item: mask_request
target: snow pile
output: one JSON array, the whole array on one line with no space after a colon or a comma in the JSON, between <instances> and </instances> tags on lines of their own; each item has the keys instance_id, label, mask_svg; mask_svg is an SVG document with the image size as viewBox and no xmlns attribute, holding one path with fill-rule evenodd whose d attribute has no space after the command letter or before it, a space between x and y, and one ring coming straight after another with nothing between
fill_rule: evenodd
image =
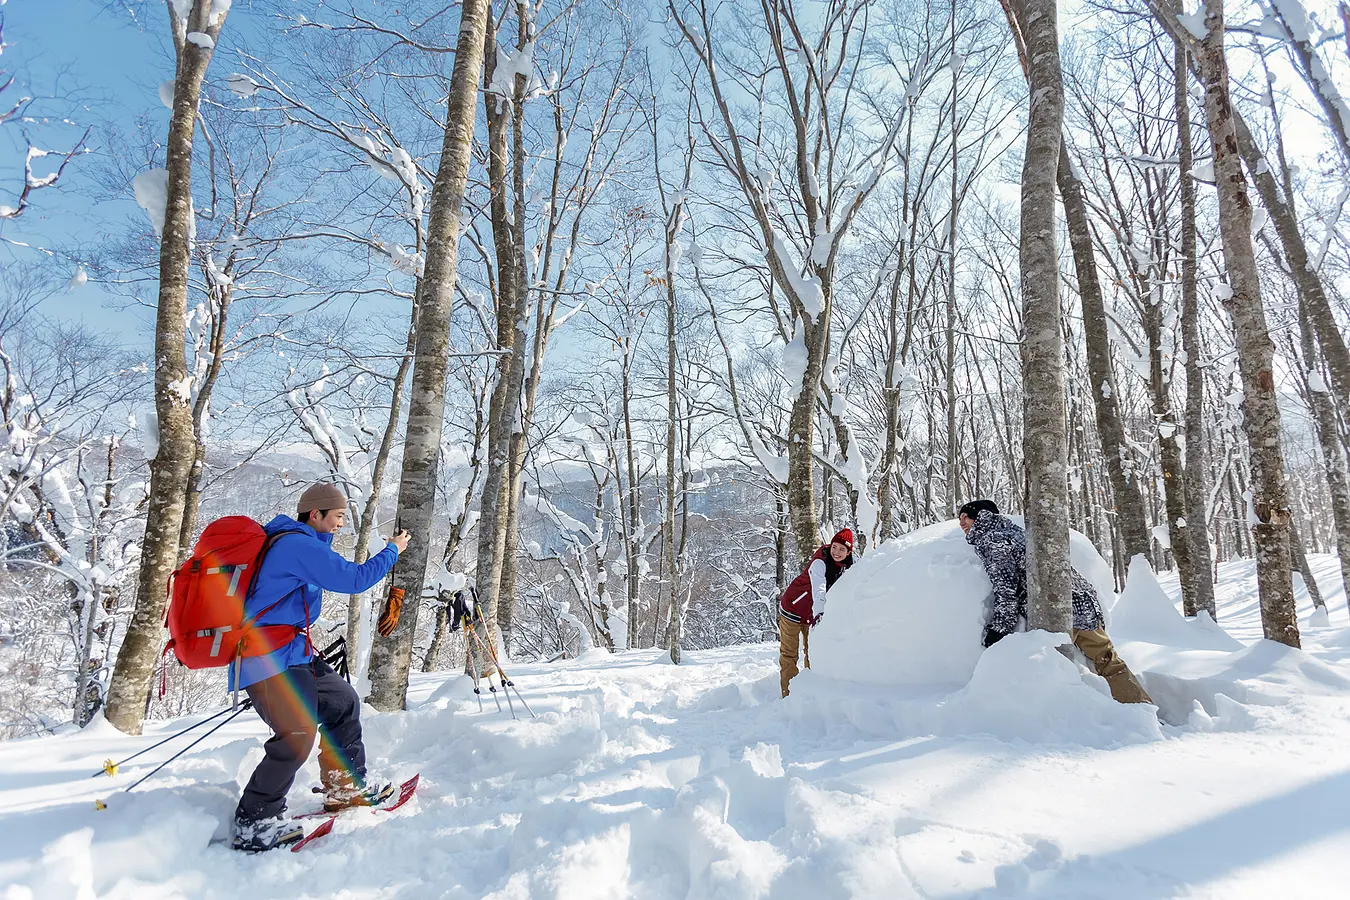
<instances>
[{"instance_id":1,"label":"snow pile","mask_svg":"<svg viewBox=\"0 0 1350 900\"><path fill-rule=\"evenodd\" d=\"M810 635L811 662L817 674L850 681L895 685L963 685L971 679L981 655L981 644L991 586L980 560L955 521L931 525L873 548L842 576L828 594L826 615ZM1075 569L1096 587L1104 609L1110 607L1114 585L1110 568L1083 535L1071 532L1071 556Z\"/></svg>"},{"instance_id":2,"label":"snow pile","mask_svg":"<svg viewBox=\"0 0 1350 900\"><path fill-rule=\"evenodd\" d=\"M1124 742L1161 739L1160 725L1152 707L1146 704L1121 704L1114 701L1104 680L1083 670L1057 649L1068 643L1068 635L1036 631L1011 635L982 653L970 683L939 707L945 734L992 734L1000 739L1046 743L1063 742L1105 747Z\"/></svg>"},{"instance_id":3,"label":"snow pile","mask_svg":"<svg viewBox=\"0 0 1350 900\"><path fill-rule=\"evenodd\" d=\"M1112 637L1116 642L1139 641L1181 648L1228 651L1240 649L1242 645L1226 633L1205 612L1193 620L1184 618L1159 584L1146 558L1141 553L1130 561L1125 589L1113 608Z\"/></svg>"},{"instance_id":4,"label":"snow pile","mask_svg":"<svg viewBox=\"0 0 1350 900\"><path fill-rule=\"evenodd\" d=\"M875 547L846 572L828 593L826 615L810 635L811 662L816 673L839 679L881 684L960 685L969 681L979 658L990 583L976 555L955 521L933 525Z\"/></svg>"}]
</instances>

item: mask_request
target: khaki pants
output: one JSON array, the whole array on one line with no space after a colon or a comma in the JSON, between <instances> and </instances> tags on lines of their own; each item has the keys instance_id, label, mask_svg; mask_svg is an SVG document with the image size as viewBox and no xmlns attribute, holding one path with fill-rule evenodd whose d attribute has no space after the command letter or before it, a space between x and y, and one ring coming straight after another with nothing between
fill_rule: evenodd
<instances>
[{"instance_id":1,"label":"khaki pants","mask_svg":"<svg viewBox=\"0 0 1350 900\"><path fill-rule=\"evenodd\" d=\"M799 638L805 661L805 668L810 669L809 654L809 624L793 622L780 614L779 620L780 646L780 685L783 698L789 695L789 681L799 673L797 661L799 649Z\"/></svg>"},{"instance_id":2,"label":"khaki pants","mask_svg":"<svg viewBox=\"0 0 1350 900\"><path fill-rule=\"evenodd\" d=\"M1097 673L1107 681L1112 697L1120 703L1152 703L1151 699L1135 676L1116 653L1109 637L1103 627L1091 630L1072 630L1072 641L1094 665Z\"/></svg>"}]
</instances>

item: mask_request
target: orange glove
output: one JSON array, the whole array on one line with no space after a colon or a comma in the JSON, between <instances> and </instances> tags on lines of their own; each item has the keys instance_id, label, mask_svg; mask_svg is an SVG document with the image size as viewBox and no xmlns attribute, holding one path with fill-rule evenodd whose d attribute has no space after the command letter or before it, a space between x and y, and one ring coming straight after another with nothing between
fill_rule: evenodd
<instances>
[{"instance_id":1,"label":"orange glove","mask_svg":"<svg viewBox=\"0 0 1350 900\"><path fill-rule=\"evenodd\" d=\"M384 637L390 636L398 625L405 594L403 589L391 586L382 612L377 625L377 632Z\"/></svg>"}]
</instances>

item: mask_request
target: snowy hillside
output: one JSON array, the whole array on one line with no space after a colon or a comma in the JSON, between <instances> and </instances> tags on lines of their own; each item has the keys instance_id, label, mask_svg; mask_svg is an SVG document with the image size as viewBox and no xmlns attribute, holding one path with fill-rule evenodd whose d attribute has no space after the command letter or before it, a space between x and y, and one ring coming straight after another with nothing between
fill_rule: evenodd
<instances>
[{"instance_id":1,"label":"snowy hillside","mask_svg":"<svg viewBox=\"0 0 1350 900\"><path fill-rule=\"evenodd\" d=\"M1071 898L1322 898L1345 895L1350 872L1343 831L1350 805L1350 624L1332 556L1312 560L1331 605L1332 628L1305 627L1303 653L1260 641L1251 563L1231 563L1221 570L1220 619L1239 649L1225 649L1223 635L1172 615L1145 569L1114 610L1121 650L1177 725L1158 724L1147 709L1111 703L1099 679L1075 668L1036 634L1009 638L981 657L969 684L958 690L848 683L804 672L786 702L777 697L776 647L767 644L687 654L690 664L674 668L654 651L518 667L512 674L539 718L513 720L489 701L481 714L464 679L443 673L418 677L407 714L365 713L372 766L393 777L422 773L422 788L410 806L387 816L353 812L327 838L300 852L245 856L215 845L266 733L255 716L245 714L132 794L115 793L161 759L160 750L124 767L115 780L89 775L188 723L159 721L141 738L122 737L100 722L81 733L0 744L0 889L5 900L89 900L93 898L645 898L966 898L1017 895ZM292 811L315 807L313 759L291 794ZM918 650L923 634L888 637L897 655Z\"/></svg>"}]
</instances>

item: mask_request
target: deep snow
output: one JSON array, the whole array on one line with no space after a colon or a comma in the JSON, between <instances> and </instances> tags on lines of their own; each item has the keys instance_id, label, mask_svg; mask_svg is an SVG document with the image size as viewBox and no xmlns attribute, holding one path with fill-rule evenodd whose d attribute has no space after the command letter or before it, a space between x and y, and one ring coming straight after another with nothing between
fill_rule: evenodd
<instances>
[{"instance_id":1,"label":"deep snow","mask_svg":"<svg viewBox=\"0 0 1350 900\"><path fill-rule=\"evenodd\" d=\"M1239 649L1224 649L1223 633L1169 616L1149 572L1136 570L1116 610L1117 641L1173 724L1159 725L1149 709L1112 704L1101 681L1059 655L1045 634L1016 635L978 657L966 686L856 684L805 671L786 702L777 698L776 648L768 644L685 654L688 664L675 668L654 650L514 667L512 674L540 718L516 721L492 707L480 715L464 678L444 673L416 677L406 714L365 713L371 764L392 777L423 773L418 799L394 814L354 813L311 849L249 857L212 845L261 749L264 726L247 713L132 794L114 793L161 759L158 751L125 767L116 779L88 777L109 757L124 757L187 723L162 722L133 739L100 722L79 733L0 744L0 890L6 900L97 898L782 898L1164 897L1281 898L1345 896L1350 877L1345 828L1350 821L1350 623L1333 556L1314 556L1313 566L1331 607L1332 628L1305 628L1302 653L1261 641L1251 562L1223 565L1218 618ZM312 808L317 765L311 760L292 794L292 809ZM887 637L895 654L919 652L922 632Z\"/></svg>"}]
</instances>

